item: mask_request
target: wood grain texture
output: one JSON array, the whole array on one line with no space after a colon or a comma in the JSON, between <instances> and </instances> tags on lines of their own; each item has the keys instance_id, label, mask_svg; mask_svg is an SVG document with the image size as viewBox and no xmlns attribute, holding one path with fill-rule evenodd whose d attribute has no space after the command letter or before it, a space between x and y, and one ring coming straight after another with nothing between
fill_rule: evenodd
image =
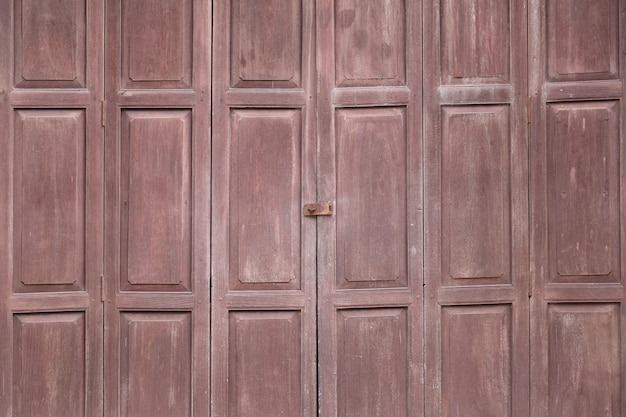
<instances>
[{"instance_id":1,"label":"wood grain texture","mask_svg":"<svg viewBox=\"0 0 626 417\"><path fill-rule=\"evenodd\" d=\"M363 417L388 416L409 416L407 380L408 372L406 365L408 357L407 317L405 309L351 309L338 311L337 327L338 341L338 372L337 391L338 415L343 416Z\"/></svg>"},{"instance_id":2,"label":"wood grain texture","mask_svg":"<svg viewBox=\"0 0 626 417\"><path fill-rule=\"evenodd\" d=\"M459 106L443 108L442 151L442 227L444 250L442 266L451 279L446 279L446 284L457 280L490 278L502 282L509 281L509 228L510 220L509 191L510 187L509 144L509 106Z\"/></svg>"},{"instance_id":3,"label":"wood grain texture","mask_svg":"<svg viewBox=\"0 0 626 417\"><path fill-rule=\"evenodd\" d=\"M548 317L549 335L548 346L549 364L548 368L549 402L549 416L564 417L574 414L582 416L611 415L620 415L620 400L623 395L620 383L621 376L620 353L622 346L620 335L619 304L553 304L548 307Z\"/></svg>"},{"instance_id":4,"label":"wood grain texture","mask_svg":"<svg viewBox=\"0 0 626 417\"><path fill-rule=\"evenodd\" d=\"M300 277L301 263L300 259L301 201L301 170L302 162L301 113L295 110L237 110L232 113L231 170L230 237L230 283L231 289L276 289L299 288L301 284Z\"/></svg>"},{"instance_id":5,"label":"wood grain texture","mask_svg":"<svg viewBox=\"0 0 626 417\"><path fill-rule=\"evenodd\" d=\"M619 205L617 188L619 155L617 150L619 141L617 110L615 101L591 104L575 103L567 105L557 104L549 106L548 111L550 134L548 172L549 201L550 242L552 257L550 270L552 282L604 282L618 279L620 266L615 257L619 252L619 230L616 217Z\"/></svg>"},{"instance_id":6,"label":"wood grain texture","mask_svg":"<svg viewBox=\"0 0 626 417\"><path fill-rule=\"evenodd\" d=\"M42 291L81 290L85 288L85 158L85 115L83 111L65 110L21 110L16 115L15 148L15 190L14 211L17 215L15 225L15 267L14 286L17 291Z\"/></svg>"},{"instance_id":7,"label":"wood grain texture","mask_svg":"<svg viewBox=\"0 0 626 417\"><path fill-rule=\"evenodd\" d=\"M316 384L316 219L302 216L303 203L316 203L316 171L314 18L315 2L298 0L231 0L214 3L212 122L214 131L212 151L212 205L211 230L212 246L211 375L212 415L235 416L286 416L313 417L317 415Z\"/></svg>"},{"instance_id":8,"label":"wood grain texture","mask_svg":"<svg viewBox=\"0 0 626 417\"><path fill-rule=\"evenodd\" d=\"M549 1L546 8L547 50L548 76L550 80L589 80L612 79L618 77L618 49L619 37L618 14L618 0L594 0L576 1L568 0L566 1Z\"/></svg>"},{"instance_id":9,"label":"wood grain texture","mask_svg":"<svg viewBox=\"0 0 626 417\"><path fill-rule=\"evenodd\" d=\"M15 48L15 86L22 88L68 88L85 87L87 64L85 60L87 36L86 25L86 2L79 0L21 0L15 2L15 19L14 24L16 29Z\"/></svg>"},{"instance_id":10,"label":"wood grain texture","mask_svg":"<svg viewBox=\"0 0 626 417\"><path fill-rule=\"evenodd\" d=\"M119 394L121 401L121 416L137 417L150 416L162 417L175 415L183 417L192 415L192 387L191 376L192 372L191 347L191 313L147 313L123 313L121 320L121 370L119 385Z\"/></svg>"},{"instance_id":11,"label":"wood grain texture","mask_svg":"<svg viewBox=\"0 0 626 417\"><path fill-rule=\"evenodd\" d=\"M527 77L527 2L523 0L501 2L476 0L461 2L442 0L425 4L424 33L431 34L433 41L424 42L424 123L425 233L424 268L425 284L424 328L425 336L425 416L501 416L524 417L529 415L529 330L531 325L528 300L529 282L528 160Z\"/></svg>"},{"instance_id":12,"label":"wood grain texture","mask_svg":"<svg viewBox=\"0 0 626 417\"><path fill-rule=\"evenodd\" d=\"M0 195L0 332L0 372L3 388L0 397L0 414L8 416L44 415L49 416L83 416L102 415L103 375L103 314L101 298L101 278L103 271L103 254L104 146L100 107L103 97L103 34L104 0L16 0L0 2Z\"/></svg>"},{"instance_id":13,"label":"wood grain texture","mask_svg":"<svg viewBox=\"0 0 626 417\"><path fill-rule=\"evenodd\" d=\"M212 23L212 3L206 0L161 1L127 0L106 0L105 116L105 176L104 319L106 323L103 414L112 417L133 416L209 416L210 278L211 111L210 102Z\"/></svg>"},{"instance_id":14,"label":"wood grain texture","mask_svg":"<svg viewBox=\"0 0 626 417\"><path fill-rule=\"evenodd\" d=\"M191 191L191 112L184 110L161 110L157 111L124 111L122 119L123 128L122 139L121 195L123 200L121 207L121 288L128 290L163 290L169 287L169 291L189 291L191 287L191 210L192 206Z\"/></svg>"},{"instance_id":15,"label":"wood grain texture","mask_svg":"<svg viewBox=\"0 0 626 417\"><path fill-rule=\"evenodd\" d=\"M511 328L512 310L510 305L495 305L493 306L453 306L444 308L442 316L442 415L448 417L457 416L461 411L464 416L478 417L487 416L510 416L512 411L511 401L513 374L511 363Z\"/></svg>"},{"instance_id":16,"label":"wood grain texture","mask_svg":"<svg viewBox=\"0 0 626 417\"><path fill-rule=\"evenodd\" d=\"M303 23L302 18L303 0L232 0L230 26L232 39L230 48L231 86L236 87L300 87L302 80L302 59Z\"/></svg>"},{"instance_id":17,"label":"wood grain texture","mask_svg":"<svg viewBox=\"0 0 626 417\"><path fill-rule=\"evenodd\" d=\"M624 181L624 91L621 71L624 67L624 15L619 12L626 4L621 0L582 1L530 1L529 53L534 59L530 61L531 129L531 259L533 286L531 290L531 415L539 417L563 416L574 413L581 416L607 415L622 416L626 409L626 398L622 391L626 369L626 353L622 347L626 328L623 276L626 223L623 219L625 186Z\"/></svg>"},{"instance_id":18,"label":"wood grain texture","mask_svg":"<svg viewBox=\"0 0 626 417\"><path fill-rule=\"evenodd\" d=\"M340 0L335 2L334 19L335 28L336 82L338 86L362 86L401 85L405 83L406 77L406 30L404 18L406 14L405 0L394 0L383 2L364 2L356 0Z\"/></svg>"},{"instance_id":19,"label":"wood grain texture","mask_svg":"<svg viewBox=\"0 0 626 417\"><path fill-rule=\"evenodd\" d=\"M147 0L123 0L122 4L121 29L122 55L121 68L122 72L121 85L126 88L187 88L191 86L193 58L193 0L170 0L155 2Z\"/></svg>"},{"instance_id":20,"label":"wood grain texture","mask_svg":"<svg viewBox=\"0 0 626 417\"><path fill-rule=\"evenodd\" d=\"M14 342L14 353L11 359L14 365L13 408L16 416L42 415L55 416L84 415L86 390L85 389L87 348L85 344L85 313L66 313L40 314L14 314L13 338Z\"/></svg>"},{"instance_id":21,"label":"wood grain texture","mask_svg":"<svg viewBox=\"0 0 626 417\"><path fill-rule=\"evenodd\" d=\"M301 317L299 312L289 311L230 312L229 347L229 361L232 365L229 371L228 385L229 397L229 417L259 417L272 415L290 417L301 416L303 400L301 357Z\"/></svg>"},{"instance_id":22,"label":"wood grain texture","mask_svg":"<svg viewBox=\"0 0 626 417\"><path fill-rule=\"evenodd\" d=\"M370 109L342 109L337 112L336 130L337 134L337 228L337 288L362 288L406 286L407 278L406 216L407 196L406 184L407 180L405 111L398 108L374 108Z\"/></svg>"},{"instance_id":23,"label":"wood grain texture","mask_svg":"<svg viewBox=\"0 0 626 417\"><path fill-rule=\"evenodd\" d=\"M441 58L442 66L442 76L445 84L475 84L479 79L481 83L510 82L511 32L511 1L483 0L474 0L462 2L451 0L444 0L442 4L441 28L442 42Z\"/></svg>"},{"instance_id":24,"label":"wood grain texture","mask_svg":"<svg viewBox=\"0 0 626 417\"><path fill-rule=\"evenodd\" d=\"M318 200L333 202L334 215L318 219L318 299L319 416L406 416L423 413L422 349L422 160L421 114L422 96L422 28L422 2L395 0L377 2L321 0L317 2L316 16L318 84L317 88Z\"/></svg>"}]
</instances>

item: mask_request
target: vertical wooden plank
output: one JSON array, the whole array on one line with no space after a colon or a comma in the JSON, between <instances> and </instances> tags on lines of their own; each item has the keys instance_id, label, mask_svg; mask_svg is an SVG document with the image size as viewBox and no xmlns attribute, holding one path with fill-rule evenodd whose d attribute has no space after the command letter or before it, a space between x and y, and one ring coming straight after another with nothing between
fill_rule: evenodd
<instances>
[{"instance_id":1,"label":"vertical wooden plank","mask_svg":"<svg viewBox=\"0 0 626 417\"><path fill-rule=\"evenodd\" d=\"M529 416L529 403L528 226L527 69L526 45L527 23L526 0L499 1L481 0L461 2L442 0L425 5L424 32L430 41L424 43L425 87L425 153L425 259L425 413L430 416Z\"/></svg>"},{"instance_id":2,"label":"vertical wooden plank","mask_svg":"<svg viewBox=\"0 0 626 417\"><path fill-rule=\"evenodd\" d=\"M103 2L99 0L25 1L0 2L0 107L1 193L0 284L0 331L5 337L0 338L0 377L3 388L0 397L0 415L68 415L85 416L102 415L103 326L102 321L101 286L103 243L103 134L100 119L100 104L103 98ZM70 392L65 396L59 396L58 386L65 386Z\"/></svg>"},{"instance_id":3,"label":"vertical wooden plank","mask_svg":"<svg viewBox=\"0 0 626 417\"><path fill-rule=\"evenodd\" d=\"M211 2L205 0L165 1L158 2L106 0L106 129L105 274L105 416L164 415L209 415L209 369L210 307L209 303L211 150L210 101L210 55L212 15Z\"/></svg>"},{"instance_id":4,"label":"vertical wooden plank","mask_svg":"<svg viewBox=\"0 0 626 417\"><path fill-rule=\"evenodd\" d=\"M213 148L212 233L213 250L212 263L212 414L232 417L277 415L307 417L316 416L316 316L315 219L302 217L302 204L315 201L315 155L314 18L315 2L299 0L231 0L215 3L213 53L215 68L213 83L213 127L215 131Z\"/></svg>"},{"instance_id":5,"label":"vertical wooden plank","mask_svg":"<svg viewBox=\"0 0 626 417\"><path fill-rule=\"evenodd\" d=\"M421 68L421 2L397 0L383 2L341 1L320 0L317 4L317 66L318 188L319 199L333 204L333 216L318 218L318 290L319 414L326 416L400 416L421 415L423 411L422 370L422 270L421 107L422 99Z\"/></svg>"},{"instance_id":6,"label":"vertical wooden plank","mask_svg":"<svg viewBox=\"0 0 626 417\"><path fill-rule=\"evenodd\" d=\"M531 261L534 284L531 300L531 414L538 417L576 414L582 416L607 415L626 416L626 397L623 392L626 372L626 353L622 345L626 329L624 281L626 223L622 215L625 206L624 161L625 94L622 77L624 66L624 14L626 3L622 0L542 2L531 0L529 49L532 56L530 86L532 104L531 183Z\"/></svg>"},{"instance_id":7,"label":"vertical wooden plank","mask_svg":"<svg viewBox=\"0 0 626 417\"><path fill-rule=\"evenodd\" d=\"M11 330L13 323L12 315L6 306L6 301L11 295L12 282L9 278L12 273L12 231L12 212L10 208L12 204L12 197L11 193L13 178L12 158L13 150L13 141L11 136L12 122L8 94L13 73L12 68L13 59L0 59L0 125L4 127L0 132L0 231L0 292L0 331L4 336L0 342L0 357L5 358L12 358L13 344ZM13 47L10 20L12 16L12 2L2 1L0 5L0 56L9 57ZM3 390L0 396L0 414L6 416L11 414L11 406L12 396L7 390ZM12 381L13 377L12 366L12 361L3 359L0 363L0 380L5 381Z\"/></svg>"}]
</instances>

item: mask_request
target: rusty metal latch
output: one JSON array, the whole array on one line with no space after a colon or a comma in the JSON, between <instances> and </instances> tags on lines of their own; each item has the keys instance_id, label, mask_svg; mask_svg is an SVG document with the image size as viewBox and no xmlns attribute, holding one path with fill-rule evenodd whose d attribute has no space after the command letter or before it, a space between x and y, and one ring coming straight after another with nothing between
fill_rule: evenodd
<instances>
[{"instance_id":1,"label":"rusty metal latch","mask_svg":"<svg viewBox=\"0 0 626 417\"><path fill-rule=\"evenodd\" d=\"M316 203L312 204L305 204L303 212L304 216L327 216L332 215L332 207L331 203Z\"/></svg>"}]
</instances>

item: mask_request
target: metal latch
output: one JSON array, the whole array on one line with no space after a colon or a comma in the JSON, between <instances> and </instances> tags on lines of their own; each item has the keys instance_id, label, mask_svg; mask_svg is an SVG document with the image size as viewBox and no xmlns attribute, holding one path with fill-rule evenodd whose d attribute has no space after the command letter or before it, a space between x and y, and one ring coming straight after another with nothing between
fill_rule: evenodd
<instances>
[{"instance_id":1,"label":"metal latch","mask_svg":"<svg viewBox=\"0 0 626 417\"><path fill-rule=\"evenodd\" d=\"M332 207L331 203L316 203L312 204L305 204L303 212L304 216L327 216L332 215Z\"/></svg>"}]
</instances>

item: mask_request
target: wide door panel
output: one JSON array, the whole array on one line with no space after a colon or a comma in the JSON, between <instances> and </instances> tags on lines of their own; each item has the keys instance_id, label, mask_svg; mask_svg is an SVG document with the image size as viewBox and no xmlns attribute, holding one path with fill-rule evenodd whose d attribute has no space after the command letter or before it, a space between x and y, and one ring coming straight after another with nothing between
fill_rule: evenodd
<instances>
[{"instance_id":1,"label":"wide door panel","mask_svg":"<svg viewBox=\"0 0 626 417\"><path fill-rule=\"evenodd\" d=\"M102 271L103 137L100 121L100 102L102 98L102 32L103 5L101 1L88 2L79 0L41 1L19 0L0 3L0 134L0 229L2 233L0 240L0 358L0 372L3 376L3 393L0 397L0 414L9 416L90 416L102 414L102 310L100 287Z\"/></svg>"},{"instance_id":2,"label":"wide door panel","mask_svg":"<svg viewBox=\"0 0 626 417\"><path fill-rule=\"evenodd\" d=\"M297 416L314 417L316 413L315 219L303 218L303 204L315 202L315 148L314 137L315 97L313 63L313 19L314 1L232 0L215 4L213 102L213 141L212 294L212 414L233 417Z\"/></svg>"},{"instance_id":3,"label":"wide door panel","mask_svg":"<svg viewBox=\"0 0 626 417\"><path fill-rule=\"evenodd\" d=\"M210 98L209 85L210 5L205 1L177 1L111 0L107 3L107 62L106 156L105 327L105 416L179 416L208 415L209 286L210 150L209 112Z\"/></svg>"},{"instance_id":4,"label":"wide door panel","mask_svg":"<svg viewBox=\"0 0 626 417\"><path fill-rule=\"evenodd\" d=\"M425 45L425 251L425 342L426 414L430 416L528 416L528 231L528 199L526 111L526 7L523 1L505 1L477 0L462 2L440 0L426 7L424 35L430 40Z\"/></svg>"},{"instance_id":5,"label":"wide door panel","mask_svg":"<svg viewBox=\"0 0 626 417\"><path fill-rule=\"evenodd\" d=\"M531 244L535 283L531 306L532 340L531 365L533 416L597 415L623 416L626 411L626 398L623 393L626 358L623 342L626 329L623 282L625 221L623 217L625 184L624 104L623 71L623 15L619 13L626 5L620 0L531 2L531 53L538 58L531 66L532 122L533 143L531 148L532 224Z\"/></svg>"},{"instance_id":6,"label":"wide door panel","mask_svg":"<svg viewBox=\"0 0 626 417\"><path fill-rule=\"evenodd\" d=\"M318 338L320 395L319 400L320 416L406 416L422 414L421 355L422 290L421 167L420 163L421 139L421 49L420 4L401 0L385 2L319 1L317 10L318 98L318 168L319 202L331 202L332 216L318 218Z\"/></svg>"}]
</instances>

